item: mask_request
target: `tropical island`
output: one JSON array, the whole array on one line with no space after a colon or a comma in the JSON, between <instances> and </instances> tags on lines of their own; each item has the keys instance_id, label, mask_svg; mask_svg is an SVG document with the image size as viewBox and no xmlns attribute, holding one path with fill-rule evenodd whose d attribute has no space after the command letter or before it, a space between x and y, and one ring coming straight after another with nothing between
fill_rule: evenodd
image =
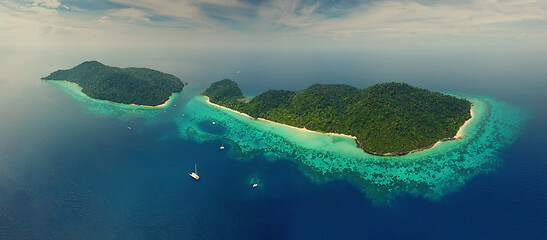
<instances>
[{"instance_id":1,"label":"tropical island","mask_svg":"<svg viewBox=\"0 0 547 240\"><path fill-rule=\"evenodd\" d=\"M170 98L173 93L181 92L184 86L183 82L175 76L152 69L131 67L127 68L122 68L107 66L97 61L86 61L71 69L65 70L58 70L43 78L43 80L58 80L65 81L77 84L82 88L82 92L91 98L126 104L131 104L147 106L160 106L166 103Z\"/></svg>"},{"instance_id":2,"label":"tropical island","mask_svg":"<svg viewBox=\"0 0 547 240\"><path fill-rule=\"evenodd\" d=\"M354 137L358 147L369 153L377 155L401 155L430 148L440 141L454 140L458 131L471 116L471 103L467 100L415 87L405 83L382 83L363 89L341 84L315 84L303 90L298 91L276 90L269 90L249 100L246 99L237 83L229 79L225 79L214 83L202 94L208 97L211 103L248 115L255 119L263 119L299 128L325 133L335 133Z\"/></svg>"}]
</instances>

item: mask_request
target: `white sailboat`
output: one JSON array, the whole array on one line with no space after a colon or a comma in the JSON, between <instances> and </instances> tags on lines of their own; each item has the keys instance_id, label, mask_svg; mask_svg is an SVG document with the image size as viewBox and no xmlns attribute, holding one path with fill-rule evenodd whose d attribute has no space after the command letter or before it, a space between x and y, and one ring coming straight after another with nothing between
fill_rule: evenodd
<instances>
[{"instance_id":1,"label":"white sailboat","mask_svg":"<svg viewBox=\"0 0 547 240\"><path fill-rule=\"evenodd\" d=\"M193 172L189 173L190 176L196 180L196 181L200 179L200 177L197 173L197 162L195 165L195 172Z\"/></svg>"},{"instance_id":2,"label":"white sailboat","mask_svg":"<svg viewBox=\"0 0 547 240\"><path fill-rule=\"evenodd\" d=\"M223 150L224 149L223 142L220 148L220 150Z\"/></svg>"}]
</instances>

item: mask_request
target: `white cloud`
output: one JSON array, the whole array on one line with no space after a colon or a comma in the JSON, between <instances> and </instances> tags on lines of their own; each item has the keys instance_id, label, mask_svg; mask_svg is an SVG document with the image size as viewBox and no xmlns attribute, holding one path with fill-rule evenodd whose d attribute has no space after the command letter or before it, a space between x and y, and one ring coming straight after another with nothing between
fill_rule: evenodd
<instances>
[{"instance_id":1,"label":"white cloud","mask_svg":"<svg viewBox=\"0 0 547 240\"><path fill-rule=\"evenodd\" d=\"M108 15L112 17L118 17L125 21L129 21L133 22L138 21L142 21L149 22L149 18L148 17L152 16L151 14L142 10L134 8L125 8L121 9L118 9L109 11Z\"/></svg>"},{"instance_id":2,"label":"white cloud","mask_svg":"<svg viewBox=\"0 0 547 240\"><path fill-rule=\"evenodd\" d=\"M25 0L32 3L31 4L34 6L37 6L49 8L56 9L60 7L68 8L60 3L58 0Z\"/></svg>"},{"instance_id":3,"label":"white cloud","mask_svg":"<svg viewBox=\"0 0 547 240\"><path fill-rule=\"evenodd\" d=\"M150 14L171 17L176 19L180 19L192 21L196 21L201 22L205 19L201 10L190 1L183 1L161 0L156 0L152 1L146 0L112 0L112 2L118 3L123 5L130 6L134 8L142 9L146 10Z\"/></svg>"},{"instance_id":4,"label":"white cloud","mask_svg":"<svg viewBox=\"0 0 547 240\"><path fill-rule=\"evenodd\" d=\"M380 42L393 39L408 40L421 40L442 39L484 41L491 39L544 40L547 16L547 2L530 0L479 0L435 2L427 5L413 1L379 1L344 10L331 8L340 15L330 17L325 9L331 6L305 0L275 0L258 4L251 4L235 0L110 0L129 7L102 11L76 10L71 6L65 6L58 0L27 0L22 4L16 1L8 0L0 3L0 43L31 44L38 42L45 45L67 43L76 45L85 43L94 44L104 40L106 44L146 44L153 45L160 40L173 44L199 44L231 41L235 44L249 43L264 44L277 41L284 42L298 41L303 44L321 41L331 43L335 40L365 45L367 41ZM231 19L225 23L209 16L212 12L217 17ZM149 20L153 17L164 17L165 21L157 22ZM71 11L59 11L62 7L71 9ZM139 43L131 40L139 38Z\"/></svg>"},{"instance_id":5,"label":"white cloud","mask_svg":"<svg viewBox=\"0 0 547 240\"><path fill-rule=\"evenodd\" d=\"M506 36L508 26L503 24L527 21L543 21L547 19L547 9L544 4L533 1L510 1L498 2L494 0L479 0L457 5L442 3L428 6L415 2L406 1L402 2L396 1L382 2L371 5L367 5L353 11L345 17L318 21L302 31L308 34L318 34L336 37L337 33L344 32L347 38L362 38L363 36L377 38L401 38L416 37L420 38L427 37L439 38L454 37L474 37L489 36L494 33L498 36Z\"/></svg>"},{"instance_id":6,"label":"white cloud","mask_svg":"<svg viewBox=\"0 0 547 240\"><path fill-rule=\"evenodd\" d=\"M6 2L0 3L0 30L0 45L19 45L23 46L46 45L53 43L62 43L65 41L73 41L75 35L77 40L83 32L85 34L93 32L93 28L84 22L76 19L68 19L60 16L57 8L63 6L47 1L34 1L30 4L16 4L12 2ZM47 6L41 3L51 4Z\"/></svg>"},{"instance_id":7,"label":"white cloud","mask_svg":"<svg viewBox=\"0 0 547 240\"><path fill-rule=\"evenodd\" d=\"M310 5L300 1L286 0L277 0L267 5L260 7L258 11L263 26L267 27L268 23L276 25L291 27L306 27L318 22L325 16L315 13L320 4L319 2Z\"/></svg>"}]
</instances>

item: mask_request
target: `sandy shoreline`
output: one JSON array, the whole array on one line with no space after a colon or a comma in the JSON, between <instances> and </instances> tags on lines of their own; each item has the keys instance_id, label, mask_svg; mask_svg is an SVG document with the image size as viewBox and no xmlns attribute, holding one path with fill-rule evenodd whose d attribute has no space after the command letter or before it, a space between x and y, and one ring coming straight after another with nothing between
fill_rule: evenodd
<instances>
[{"instance_id":1,"label":"sandy shoreline","mask_svg":"<svg viewBox=\"0 0 547 240\"><path fill-rule=\"evenodd\" d=\"M175 95L177 93L172 93L168 99L167 101L162 104L154 106L144 105L132 104L128 104L116 102L111 101L102 99L97 99L90 97L91 98L95 100L98 100L107 101L111 103L123 104L127 105L131 105L141 107L153 107L151 108L162 107L167 106L172 99ZM81 92L82 87L76 83L64 80L62 81L71 84L73 84L79 87ZM89 97L88 95L84 93L85 95ZM52 80L55 81L59 81L57 80Z\"/></svg>"},{"instance_id":2,"label":"sandy shoreline","mask_svg":"<svg viewBox=\"0 0 547 240\"><path fill-rule=\"evenodd\" d=\"M325 134L329 135L345 137L353 139L358 141L356 137L350 135L335 133L324 133L311 130L304 128L300 128L284 124L261 118L256 119L252 117L247 114L239 112L235 110L210 102L209 97L207 96L203 96L206 98L206 102L211 105L217 107L222 108L227 110L241 115L252 119L261 120L280 125L288 127L296 130L314 133ZM464 138L463 131L474 118L474 108L473 110L474 105L472 104L470 111L471 118L465 121L463 125L459 129L454 138L450 138L444 139L438 141L434 144L428 147L412 150L407 153L412 153L421 151L432 148L443 142L447 140L456 140ZM388 153L389 154L379 154L382 155L392 155ZM364 151L368 152L365 148Z\"/></svg>"},{"instance_id":3,"label":"sandy shoreline","mask_svg":"<svg viewBox=\"0 0 547 240\"><path fill-rule=\"evenodd\" d=\"M206 102L211 105L217 107L222 108L249 118L253 119L260 120L276 124L288 127L296 130L313 133L325 134L329 135L346 137L354 139L356 139L356 137L349 135L342 134L336 133L327 133L319 132L311 130L304 128L300 128L288 125L261 118L255 118L250 116L250 115L243 113L237 111L211 102L210 101L208 96L203 96L206 98Z\"/></svg>"},{"instance_id":4,"label":"sandy shoreline","mask_svg":"<svg viewBox=\"0 0 547 240\"><path fill-rule=\"evenodd\" d=\"M465 121L463 125L461 126L456 134L452 139L447 139L450 140L458 140L464 138L463 132L465 128L474 118L474 110L473 108L474 104L471 105L470 112L471 118ZM438 141L430 147L426 149L432 148L445 141L447 140L440 140ZM415 150L408 152L411 153L420 151L422 150Z\"/></svg>"},{"instance_id":5,"label":"sandy shoreline","mask_svg":"<svg viewBox=\"0 0 547 240\"><path fill-rule=\"evenodd\" d=\"M176 93L171 93L171 94L167 101L162 104L154 106L145 105L129 104L130 105L142 107L150 107L154 108L159 107L157 108L167 106L171 100L172 100ZM106 101L108 101L107 99ZM110 100L109 102L111 102ZM123 104L122 102L121 104Z\"/></svg>"},{"instance_id":6,"label":"sandy shoreline","mask_svg":"<svg viewBox=\"0 0 547 240\"><path fill-rule=\"evenodd\" d=\"M252 119L255 119L247 114L243 113L242 113L226 107L210 102L209 97L207 96L203 96L206 98L206 102L211 105L217 107L228 110L235 113L248 117Z\"/></svg>"},{"instance_id":7,"label":"sandy shoreline","mask_svg":"<svg viewBox=\"0 0 547 240\"><path fill-rule=\"evenodd\" d=\"M464 137L463 132L466 126L473 120L474 116L474 108L473 110L474 104L472 104L470 110L470 112L471 118L465 121L464 123L459 129L454 138L459 139L463 138Z\"/></svg>"},{"instance_id":8,"label":"sandy shoreline","mask_svg":"<svg viewBox=\"0 0 547 240\"><path fill-rule=\"evenodd\" d=\"M292 126L285 124L280 123L265 119L261 118L258 118L258 120L261 120L276 124L281 125L298 130L312 133L317 133L330 135L337 136L347 137L349 138L356 139L356 137L350 135L335 133L327 133L319 132L311 130L304 128L300 128Z\"/></svg>"}]
</instances>

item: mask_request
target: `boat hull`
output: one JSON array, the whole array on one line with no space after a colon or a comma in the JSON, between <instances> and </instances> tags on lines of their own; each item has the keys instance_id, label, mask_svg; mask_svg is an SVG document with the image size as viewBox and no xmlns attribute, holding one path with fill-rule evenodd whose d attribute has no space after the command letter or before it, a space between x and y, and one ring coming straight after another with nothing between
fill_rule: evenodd
<instances>
[{"instance_id":1,"label":"boat hull","mask_svg":"<svg viewBox=\"0 0 547 240\"><path fill-rule=\"evenodd\" d=\"M189 172L189 176L193 178L194 180L198 181L200 179L199 175L198 175L194 172L190 173Z\"/></svg>"}]
</instances>

